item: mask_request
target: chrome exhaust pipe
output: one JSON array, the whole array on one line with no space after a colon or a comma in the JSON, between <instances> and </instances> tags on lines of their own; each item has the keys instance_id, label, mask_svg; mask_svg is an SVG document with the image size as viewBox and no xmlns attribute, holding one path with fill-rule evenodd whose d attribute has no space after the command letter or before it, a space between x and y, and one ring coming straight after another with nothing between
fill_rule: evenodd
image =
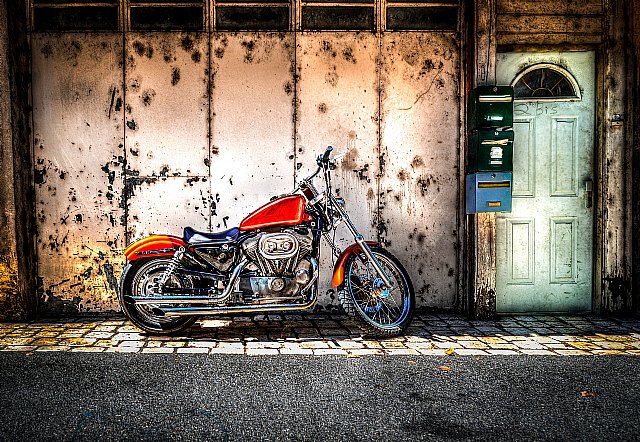
<instances>
[{"instance_id":1,"label":"chrome exhaust pipe","mask_svg":"<svg viewBox=\"0 0 640 442\"><path fill-rule=\"evenodd\" d=\"M242 306L237 306L227 307L223 306L215 307L175 307L162 309L157 307L152 309L153 314L157 316L179 317L180 316L206 316L224 314L257 313L276 311L290 311L305 310L314 306L317 300L317 290L312 290L310 300L304 304L269 304Z\"/></svg>"},{"instance_id":2,"label":"chrome exhaust pipe","mask_svg":"<svg viewBox=\"0 0 640 442\"><path fill-rule=\"evenodd\" d=\"M170 304L207 304L216 300L207 296L165 296L143 297L124 296L124 301L129 304Z\"/></svg>"},{"instance_id":3,"label":"chrome exhaust pipe","mask_svg":"<svg viewBox=\"0 0 640 442\"><path fill-rule=\"evenodd\" d=\"M221 314L250 313L277 311L290 311L305 310L314 306L317 300L317 287L315 284L318 278L318 265L315 259L309 258L313 268L313 277L301 291L302 294L310 291L309 300L304 304L262 304L243 306L234 306L230 307L226 306L206 307L172 307L162 308L156 307L152 309L153 314L157 316L167 316L171 317L178 316L205 316Z\"/></svg>"}]
</instances>

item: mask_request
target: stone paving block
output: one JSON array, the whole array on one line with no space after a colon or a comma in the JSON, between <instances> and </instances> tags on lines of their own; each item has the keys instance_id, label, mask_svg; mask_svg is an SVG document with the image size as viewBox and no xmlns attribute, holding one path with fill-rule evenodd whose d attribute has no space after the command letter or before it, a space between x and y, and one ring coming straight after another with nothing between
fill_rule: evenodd
<instances>
[{"instance_id":1,"label":"stone paving block","mask_svg":"<svg viewBox=\"0 0 640 442\"><path fill-rule=\"evenodd\" d=\"M116 341L108 339L98 339L94 344L94 346L105 347L117 347L121 341Z\"/></svg>"},{"instance_id":2,"label":"stone paving block","mask_svg":"<svg viewBox=\"0 0 640 442\"><path fill-rule=\"evenodd\" d=\"M434 347L433 343L431 342L425 341L427 342L408 342L406 343L406 347L411 349L418 350L429 349L433 349Z\"/></svg>"},{"instance_id":3,"label":"stone paving block","mask_svg":"<svg viewBox=\"0 0 640 442\"><path fill-rule=\"evenodd\" d=\"M603 350L592 350L591 353L597 356L615 356L624 355L626 351L620 350L615 350L605 349Z\"/></svg>"},{"instance_id":4,"label":"stone paving block","mask_svg":"<svg viewBox=\"0 0 640 442\"><path fill-rule=\"evenodd\" d=\"M525 350L544 350L546 349L545 345L537 342L528 340L524 341L523 341L517 340L519 341L513 341L514 344L519 348Z\"/></svg>"},{"instance_id":5,"label":"stone paving block","mask_svg":"<svg viewBox=\"0 0 640 442\"><path fill-rule=\"evenodd\" d=\"M429 342L431 341L430 336L422 336L410 335L406 335L405 338L407 343L412 342Z\"/></svg>"},{"instance_id":6,"label":"stone paving block","mask_svg":"<svg viewBox=\"0 0 640 442\"><path fill-rule=\"evenodd\" d=\"M491 355L518 355L519 353L518 351L511 349L489 349L488 348L487 353Z\"/></svg>"},{"instance_id":7,"label":"stone paving block","mask_svg":"<svg viewBox=\"0 0 640 442\"><path fill-rule=\"evenodd\" d=\"M568 356L591 356L591 353L590 353L586 351L575 349L558 349L553 351L561 355Z\"/></svg>"},{"instance_id":8,"label":"stone paving block","mask_svg":"<svg viewBox=\"0 0 640 442\"><path fill-rule=\"evenodd\" d=\"M483 342L489 345L506 344L508 344L508 341L507 341L501 337L493 337L489 336L491 337L479 337L478 339Z\"/></svg>"},{"instance_id":9,"label":"stone paving block","mask_svg":"<svg viewBox=\"0 0 640 442\"><path fill-rule=\"evenodd\" d=\"M209 349L209 354L244 354L245 350L244 347L216 347ZM200 348L201 349L191 348L184 348L182 349L177 349L178 352L181 352L183 350L207 350Z\"/></svg>"},{"instance_id":10,"label":"stone paving block","mask_svg":"<svg viewBox=\"0 0 640 442\"><path fill-rule=\"evenodd\" d=\"M247 350L252 349L276 349L281 348L283 344L279 342L262 341L259 341L255 342L247 342L245 346Z\"/></svg>"},{"instance_id":11,"label":"stone paving block","mask_svg":"<svg viewBox=\"0 0 640 442\"><path fill-rule=\"evenodd\" d=\"M380 342L383 348L387 349L398 348L406 348L405 343L401 341L393 341L385 340Z\"/></svg>"},{"instance_id":12,"label":"stone paving block","mask_svg":"<svg viewBox=\"0 0 640 442\"><path fill-rule=\"evenodd\" d=\"M416 350L422 355L431 356L444 356L446 355L445 351L447 351L444 349L420 349Z\"/></svg>"},{"instance_id":13,"label":"stone paving block","mask_svg":"<svg viewBox=\"0 0 640 442\"><path fill-rule=\"evenodd\" d=\"M116 329L118 333L139 333L140 331L141 330L132 325L125 325L121 326Z\"/></svg>"},{"instance_id":14,"label":"stone paving block","mask_svg":"<svg viewBox=\"0 0 640 442\"><path fill-rule=\"evenodd\" d=\"M452 341L443 342L439 342L435 341L437 342L433 342L434 347L438 348L445 349L445 350L450 348L455 349L461 349L462 347L461 343L456 342Z\"/></svg>"},{"instance_id":15,"label":"stone paving block","mask_svg":"<svg viewBox=\"0 0 640 442\"><path fill-rule=\"evenodd\" d=\"M74 346L80 346L85 347L93 345L96 341L96 339L80 338L67 338L65 339L60 339L59 341L59 345Z\"/></svg>"},{"instance_id":16,"label":"stone paving block","mask_svg":"<svg viewBox=\"0 0 640 442\"><path fill-rule=\"evenodd\" d=\"M335 348L330 348L326 349L314 349L312 350L314 355L318 356L327 355L345 355L345 357L348 353L347 350L343 349Z\"/></svg>"},{"instance_id":17,"label":"stone paving block","mask_svg":"<svg viewBox=\"0 0 640 442\"><path fill-rule=\"evenodd\" d=\"M103 351L106 353L113 353L111 352L120 353L138 353L142 350L141 349L140 347L108 347Z\"/></svg>"},{"instance_id":18,"label":"stone paving block","mask_svg":"<svg viewBox=\"0 0 640 442\"><path fill-rule=\"evenodd\" d=\"M245 354L252 356L274 355L278 355L279 354L279 350L275 348L247 348Z\"/></svg>"},{"instance_id":19,"label":"stone paving block","mask_svg":"<svg viewBox=\"0 0 640 442\"><path fill-rule=\"evenodd\" d=\"M142 348L142 353L160 353L165 354L170 353L174 353L175 349L174 348L164 347L146 347Z\"/></svg>"},{"instance_id":20,"label":"stone paving block","mask_svg":"<svg viewBox=\"0 0 640 442\"><path fill-rule=\"evenodd\" d=\"M384 350L384 354L387 355L391 356L406 355L417 355L421 354L415 349L407 348L385 348Z\"/></svg>"},{"instance_id":21,"label":"stone paving block","mask_svg":"<svg viewBox=\"0 0 640 442\"><path fill-rule=\"evenodd\" d=\"M360 341L350 340L336 340L336 342L335 342L338 347L346 349L350 349L365 348L365 344Z\"/></svg>"},{"instance_id":22,"label":"stone paving block","mask_svg":"<svg viewBox=\"0 0 640 442\"><path fill-rule=\"evenodd\" d=\"M594 344L604 349L613 350L623 350L632 349L631 345L629 345L623 342L600 341L594 341Z\"/></svg>"},{"instance_id":23,"label":"stone paving block","mask_svg":"<svg viewBox=\"0 0 640 442\"><path fill-rule=\"evenodd\" d=\"M143 347L145 343L144 341L125 340L123 341L119 341L119 347L139 348Z\"/></svg>"},{"instance_id":24,"label":"stone paving block","mask_svg":"<svg viewBox=\"0 0 640 442\"><path fill-rule=\"evenodd\" d=\"M100 326L96 326L94 330L97 332L113 332L115 331L117 327L114 325L98 325Z\"/></svg>"},{"instance_id":25,"label":"stone paving block","mask_svg":"<svg viewBox=\"0 0 640 442\"><path fill-rule=\"evenodd\" d=\"M72 347L69 352L95 353L103 352L105 351L105 347L101 347L90 346L86 347Z\"/></svg>"},{"instance_id":26,"label":"stone paving block","mask_svg":"<svg viewBox=\"0 0 640 442\"><path fill-rule=\"evenodd\" d=\"M523 354L541 356L558 356L558 353L555 352L550 350L544 349L522 349L521 351Z\"/></svg>"},{"instance_id":27,"label":"stone paving block","mask_svg":"<svg viewBox=\"0 0 640 442\"><path fill-rule=\"evenodd\" d=\"M326 348L330 348L330 346L328 342L324 341L318 341L304 341L300 343L300 347L303 348L315 349Z\"/></svg>"},{"instance_id":28,"label":"stone paving block","mask_svg":"<svg viewBox=\"0 0 640 442\"><path fill-rule=\"evenodd\" d=\"M352 349L348 351L348 355L355 356L372 356L383 355L384 353L385 352L381 349L375 348L368 348L364 349Z\"/></svg>"},{"instance_id":29,"label":"stone paving block","mask_svg":"<svg viewBox=\"0 0 640 442\"><path fill-rule=\"evenodd\" d=\"M80 332L63 332L57 337L60 339L76 338L80 338L84 337L84 334L86 333Z\"/></svg>"},{"instance_id":30,"label":"stone paving block","mask_svg":"<svg viewBox=\"0 0 640 442\"><path fill-rule=\"evenodd\" d=\"M0 345L15 346L28 345L32 343L35 339L31 337L26 338L16 337L12 337L8 338L0 339Z\"/></svg>"},{"instance_id":31,"label":"stone paving block","mask_svg":"<svg viewBox=\"0 0 640 442\"><path fill-rule=\"evenodd\" d=\"M297 346L286 346L279 349L280 354L293 355L310 355L314 354L312 349L308 349L300 348L300 347L296 345Z\"/></svg>"},{"instance_id":32,"label":"stone paving block","mask_svg":"<svg viewBox=\"0 0 640 442\"><path fill-rule=\"evenodd\" d=\"M8 345L1 351L8 351L27 352L34 351L37 347L32 345Z\"/></svg>"},{"instance_id":33,"label":"stone paving block","mask_svg":"<svg viewBox=\"0 0 640 442\"><path fill-rule=\"evenodd\" d=\"M64 352L69 350L70 348L69 346L51 345L43 345L45 346L40 346L35 349L35 351L44 352Z\"/></svg>"},{"instance_id":34,"label":"stone paving block","mask_svg":"<svg viewBox=\"0 0 640 442\"><path fill-rule=\"evenodd\" d=\"M208 348L212 348L216 347L219 343L218 341L214 340L209 340L207 341L203 340L199 340L197 341L191 341L187 342L187 347Z\"/></svg>"},{"instance_id":35,"label":"stone paving block","mask_svg":"<svg viewBox=\"0 0 640 442\"><path fill-rule=\"evenodd\" d=\"M161 343L161 347L176 348L181 348L186 346L187 344L187 342L180 341L177 341L173 342L163 342Z\"/></svg>"},{"instance_id":36,"label":"stone paving block","mask_svg":"<svg viewBox=\"0 0 640 442\"><path fill-rule=\"evenodd\" d=\"M122 341L127 340L138 340L143 339L146 337L140 333L129 332L123 333L119 333L107 335L103 335L104 338L109 338L114 340L118 340ZM101 337L93 335L86 337L94 337L99 338ZM98 332L101 333L109 333L107 332Z\"/></svg>"},{"instance_id":37,"label":"stone paving block","mask_svg":"<svg viewBox=\"0 0 640 442\"><path fill-rule=\"evenodd\" d=\"M460 343L464 348L469 349L485 349L489 348L489 346L483 342L479 341L460 341Z\"/></svg>"},{"instance_id":38,"label":"stone paving block","mask_svg":"<svg viewBox=\"0 0 640 442\"><path fill-rule=\"evenodd\" d=\"M460 348L454 350L454 353L458 355L463 355L467 356L471 355L475 356L488 355L486 351L478 349Z\"/></svg>"},{"instance_id":39,"label":"stone paving block","mask_svg":"<svg viewBox=\"0 0 640 442\"><path fill-rule=\"evenodd\" d=\"M115 336L115 334L114 333L106 332L89 332L84 336L85 338L94 339L109 339L113 336Z\"/></svg>"},{"instance_id":40,"label":"stone paving block","mask_svg":"<svg viewBox=\"0 0 640 442\"><path fill-rule=\"evenodd\" d=\"M184 348L179 348L175 349L176 353L185 354L207 354L212 350L221 350L219 349L212 349L201 347L182 347ZM240 354L244 353L244 351L241 351ZM228 353L230 352L226 352L224 353Z\"/></svg>"},{"instance_id":41,"label":"stone paving block","mask_svg":"<svg viewBox=\"0 0 640 442\"><path fill-rule=\"evenodd\" d=\"M31 344L33 345L40 346L54 346L58 344L60 340L53 338L40 338L38 339L32 340Z\"/></svg>"},{"instance_id":42,"label":"stone paving block","mask_svg":"<svg viewBox=\"0 0 640 442\"><path fill-rule=\"evenodd\" d=\"M570 346L577 348L577 349L590 351L591 350L597 350L602 348L593 343L589 342L573 341L566 343Z\"/></svg>"}]
</instances>

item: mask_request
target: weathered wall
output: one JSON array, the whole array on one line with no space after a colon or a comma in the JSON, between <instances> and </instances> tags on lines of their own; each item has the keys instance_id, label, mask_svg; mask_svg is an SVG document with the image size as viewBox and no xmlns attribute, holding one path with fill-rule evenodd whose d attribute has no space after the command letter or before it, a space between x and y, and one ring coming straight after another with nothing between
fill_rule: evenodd
<instances>
[{"instance_id":1,"label":"weathered wall","mask_svg":"<svg viewBox=\"0 0 640 442\"><path fill-rule=\"evenodd\" d=\"M468 283L468 293L465 309L471 317L483 319L494 317L496 313L496 213L479 213L466 216ZM467 35L469 48L469 56L467 60L467 69L470 74L465 93L467 97L471 88L484 85L494 85L496 80L496 53L497 49L496 28L496 0L480 0L474 2L467 14L469 30ZM469 106L465 100L464 106Z\"/></svg>"},{"instance_id":2,"label":"weathered wall","mask_svg":"<svg viewBox=\"0 0 640 442\"><path fill-rule=\"evenodd\" d=\"M601 194L601 221L602 243L601 253L602 289L596 295L602 298L597 303L603 312L609 313L626 312L632 309L631 263L632 257L632 167L633 117L631 116L633 89L638 86L631 83L633 77L631 20L632 2L623 0L611 0L605 2L605 35L603 65L604 73L602 97L603 103L603 116L601 124L603 135L603 141L600 160Z\"/></svg>"},{"instance_id":3,"label":"weathered wall","mask_svg":"<svg viewBox=\"0 0 640 442\"><path fill-rule=\"evenodd\" d=\"M154 232L181 235L181 227L218 230L237 225L248 212L267 201L271 195L285 193L313 167L315 155L331 143L344 156L333 183L347 201L349 211L366 236L380 240L408 266L421 306L453 309L459 282L459 106L460 48L453 32L373 33L328 32L236 33L127 32L123 33L33 33L33 82L38 230L38 253L43 312L91 311L117 309L116 282L123 264L122 249L133 241ZM324 249L320 306L334 309L338 302L330 286L331 255ZM342 247L353 241L343 231L336 238Z\"/></svg>"},{"instance_id":4,"label":"weathered wall","mask_svg":"<svg viewBox=\"0 0 640 442\"><path fill-rule=\"evenodd\" d=\"M531 44L599 44L602 40L602 22L603 0L585 0L577 1L555 0L496 0L496 36L498 45Z\"/></svg>"},{"instance_id":5,"label":"weathered wall","mask_svg":"<svg viewBox=\"0 0 640 442\"><path fill-rule=\"evenodd\" d=\"M23 0L0 3L0 319L18 320L27 318L35 313L36 306L35 289L35 266L33 248L34 217L33 202L32 168L23 166L32 164L30 135L29 92L30 75L29 68L30 53L27 29L26 5Z\"/></svg>"}]
</instances>

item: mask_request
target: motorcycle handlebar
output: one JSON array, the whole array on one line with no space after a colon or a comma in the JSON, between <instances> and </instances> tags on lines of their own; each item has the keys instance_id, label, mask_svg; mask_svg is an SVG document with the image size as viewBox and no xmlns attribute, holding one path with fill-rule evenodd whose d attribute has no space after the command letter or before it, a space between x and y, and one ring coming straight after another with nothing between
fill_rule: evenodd
<instances>
[{"instance_id":1,"label":"motorcycle handlebar","mask_svg":"<svg viewBox=\"0 0 640 442\"><path fill-rule=\"evenodd\" d=\"M317 159L317 162L318 166L322 166L328 164L328 163L331 151L332 153L333 148L332 146L328 146L325 151L323 155L319 155Z\"/></svg>"},{"instance_id":2,"label":"motorcycle handlebar","mask_svg":"<svg viewBox=\"0 0 640 442\"><path fill-rule=\"evenodd\" d=\"M328 145L323 156L322 160L325 165L328 161L330 156L331 151L332 153L333 147Z\"/></svg>"}]
</instances>

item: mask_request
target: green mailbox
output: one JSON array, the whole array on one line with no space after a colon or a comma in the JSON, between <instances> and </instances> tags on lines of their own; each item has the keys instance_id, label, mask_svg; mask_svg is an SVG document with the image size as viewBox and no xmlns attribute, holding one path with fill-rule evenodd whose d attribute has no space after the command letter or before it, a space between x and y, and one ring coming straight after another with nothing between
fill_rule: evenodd
<instances>
[{"instance_id":1,"label":"green mailbox","mask_svg":"<svg viewBox=\"0 0 640 442\"><path fill-rule=\"evenodd\" d=\"M469 147L468 172L513 171L513 146L514 134L511 129L504 130L495 128L497 129L479 129L471 131L469 135Z\"/></svg>"},{"instance_id":2,"label":"green mailbox","mask_svg":"<svg viewBox=\"0 0 640 442\"><path fill-rule=\"evenodd\" d=\"M513 88L510 86L480 86L471 91L469 99L469 103L468 126L470 130L482 128L512 127L513 123Z\"/></svg>"}]
</instances>

